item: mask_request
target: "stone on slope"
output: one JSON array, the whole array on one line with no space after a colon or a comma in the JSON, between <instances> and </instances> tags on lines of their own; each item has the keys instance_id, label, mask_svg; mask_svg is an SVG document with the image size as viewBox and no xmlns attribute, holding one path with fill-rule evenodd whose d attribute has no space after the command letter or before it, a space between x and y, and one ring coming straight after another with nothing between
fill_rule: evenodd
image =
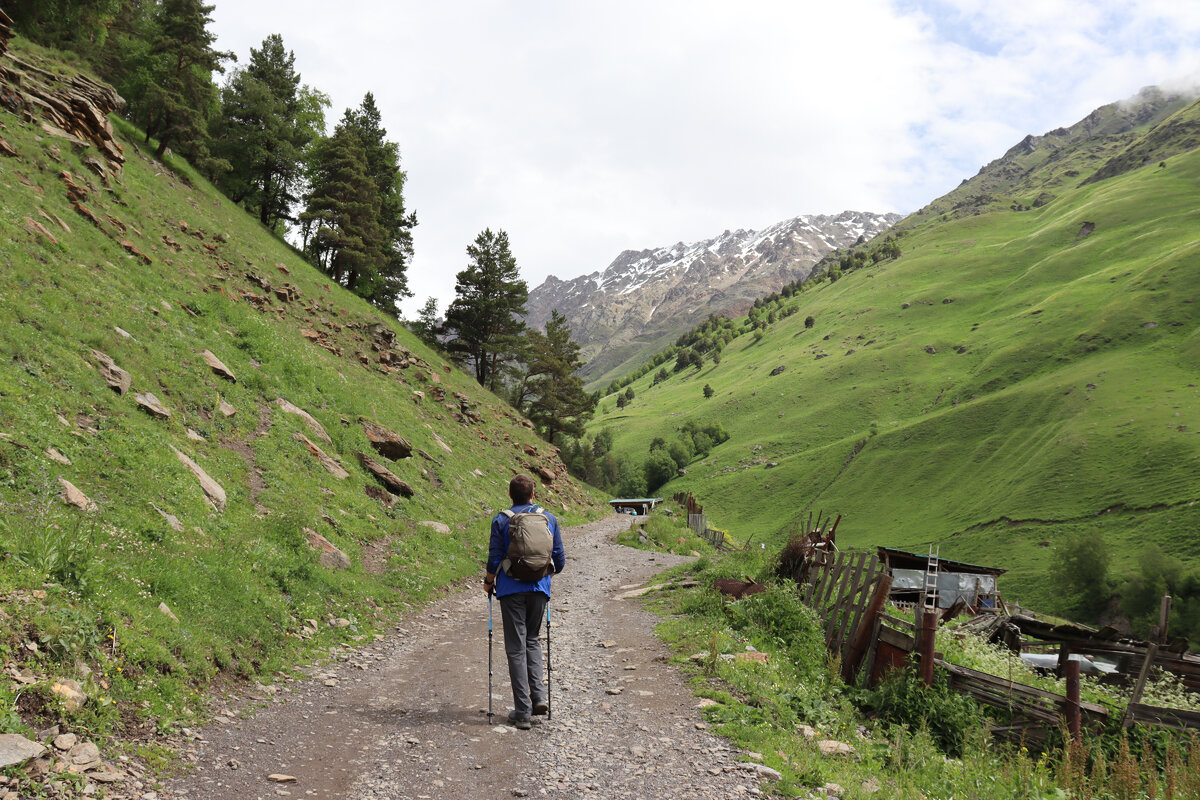
<instances>
[{"instance_id":1,"label":"stone on slope","mask_svg":"<svg viewBox=\"0 0 1200 800\"><path fill-rule=\"evenodd\" d=\"M215 374L232 382L236 382L236 378L234 374L218 357L209 350L205 349L200 354L205 362Z\"/></svg>"},{"instance_id":2,"label":"stone on slope","mask_svg":"<svg viewBox=\"0 0 1200 800\"><path fill-rule=\"evenodd\" d=\"M406 459L412 456L413 449L410 443L397 434L365 418L360 418L361 425L372 447L380 454L392 460Z\"/></svg>"},{"instance_id":3,"label":"stone on slope","mask_svg":"<svg viewBox=\"0 0 1200 800\"><path fill-rule=\"evenodd\" d=\"M545 484L551 484L557 476L553 471L541 466L534 467L534 472L538 475Z\"/></svg>"},{"instance_id":4,"label":"stone on slope","mask_svg":"<svg viewBox=\"0 0 1200 800\"><path fill-rule=\"evenodd\" d=\"M322 425L306 411L294 405L284 398L280 397L275 402L278 407L286 413L298 416L303 420L317 437L328 444L332 444L332 440Z\"/></svg>"},{"instance_id":5,"label":"stone on slope","mask_svg":"<svg viewBox=\"0 0 1200 800\"><path fill-rule=\"evenodd\" d=\"M61 497L64 502L85 511L97 511L97 505L76 487L64 478L59 477L59 483L62 490Z\"/></svg>"},{"instance_id":6,"label":"stone on slope","mask_svg":"<svg viewBox=\"0 0 1200 800\"><path fill-rule=\"evenodd\" d=\"M131 388L132 379L130 374L118 366L112 358L103 352L93 349L92 356L97 361L101 375L109 387L123 395Z\"/></svg>"},{"instance_id":7,"label":"stone on slope","mask_svg":"<svg viewBox=\"0 0 1200 800\"><path fill-rule=\"evenodd\" d=\"M58 679L52 685L50 691L63 700L67 712L72 712L80 710L88 699L81 686L77 681L70 679ZM97 751L96 756L98 761L99 756Z\"/></svg>"},{"instance_id":8,"label":"stone on slope","mask_svg":"<svg viewBox=\"0 0 1200 800\"><path fill-rule=\"evenodd\" d=\"M450 527L444 523L436 521L422 521L417 524L430 528L436 532L442 534L447 535L451 533Z\"/></svg>"},{"instance_id":9,"label":"stone on slope","mask_svg":"<svg viewBox=\"0 0 1200 800\"><path fill-rule=\"evenodd\" d=\"M45 452L46 456L53 461L66 466L71 466L72 464L71 460L54 447L48 447Z\"/></svg>"},{"instance_id":10,"label":"stone on slope","mask_svg":"<svg viewBox=\"0 0 1200 800\"><path fill-rule=\"evenodd\" d=\"M349 472L337 461L328 455L320 448L303 434L297 433L293 433L293 439L302 443L330 474L339 479L345 479L349 477Z\"/></svg>"},{"instance_id":11,"label":"stone on slope","mask_svg":"<svg viewBox=\"0 0 1200 800\"><path fill-rule=\"evenodd\" d=\"M400 479L385 467L360 451L356 451L356 455L363 467L391 492L410 499L415 493L409 485Z\"/></svg>"},{"instance_id":12,"label":"stone on slope","mask_svg":"<svg viewBox=\"0 0 1200 800\"><path fill-rule=\"evenodd\" d=\"M165 602L160 602L158 608L159 612L166 616L176 623L180 623L177 617Z\"/></svg>"},{"instance_id":13,"label":"stone on slope","mask_svg":"<svg viewBox=\"0 0 1200 800\"><path fill-rule=\"evenodd\" d=\"M234 416L237 413L235 408L225 400L221 399L218 406L218 411L227 418Z\"/></svg>"},{"instance_id":14,"label":"stone on slope","mask_svg":"<svg viewBox=\"0 0 1200 800\"><path fill-rule=\"evenodd\" d=\"M151 504L152 508L160 514L168 524L171 529L176 532L181 532L184 530L184 526L177 517L159 508L153 504Z\"/></svg>"},{"instance_id":15,"label":"stone on slope","mask_svg":"<svg viewBox=\"0 0 1200 800\"><path fill-rule=\"evenodd\" d=\"M218 511L224 511L226 504L226 497L224 489L203 470L198 464L171 444L171 449L177 457L193 474L197 479L205 495Z\"/></svg>"},{"instance_id":16,"label":"stone on slope","mask_svg":"<svg viewBox=\"0 0 1200 800\"><path fill-rule=\"evenodd\" d=\"M170 419L171 413L153 393L146 392L135 396L135 400L140 407L155 417L161 419Z\"/></svg>"},{"instance_id":17,"label":"stone on slope","mask_svg":"<svg viewBox=\"0 0 1200 800\"><path fill-rule=\"evenodd\" d=\"M350 569L351 561L349 557L320 534L308 528L304 528L303 532L311 549L319 552L319 563L329 569L339 570Z\"/></svg>"},{"instance_id":18,"label":"stone on slope","mask_svg":"<svg viewBox=\"0 0 1200 800\"><path fill-rule=\"evenodd\" d=\"M0 769L21 764L33 758L40 756L46 749L43 745L32 741L18 734L0 734Z\"/></svg>"}]
</instances>

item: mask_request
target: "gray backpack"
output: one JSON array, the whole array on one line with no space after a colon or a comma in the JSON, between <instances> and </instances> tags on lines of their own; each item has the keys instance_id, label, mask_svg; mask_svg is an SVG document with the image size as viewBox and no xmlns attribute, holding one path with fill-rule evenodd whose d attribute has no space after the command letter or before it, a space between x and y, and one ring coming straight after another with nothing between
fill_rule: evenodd
<instances>
[{"instance_id":1,"label":"gray backpack","mask_svg":"<svg viewBox=\"0 0 1200 800\"><path fill-rule=\"evenodd\" d=\"M509 546L505 558L501 563L501 569L512 578L525 582L536 582L553 571L552 553L553 549L553 535L549 526L549 518L540 507L535 506L532 510L515 514L510 508L501 512L509 518Z\"/></svg>"}]
</instances>

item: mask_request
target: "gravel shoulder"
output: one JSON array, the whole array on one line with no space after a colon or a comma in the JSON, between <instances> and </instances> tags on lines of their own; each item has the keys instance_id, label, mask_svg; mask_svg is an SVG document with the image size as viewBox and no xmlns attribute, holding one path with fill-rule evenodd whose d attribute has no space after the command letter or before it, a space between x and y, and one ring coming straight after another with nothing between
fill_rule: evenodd
<instances>
[{"instance_id":1,"label":"gravel shoulder","mask_svg":"<svg viewBox=\"0 0 1200 800\"><path fill-rule=\"evenodd\" d=\"M552 720L538 719L530 732L502 724L511 705L498 603L494 608L495 621L493 698L495 725L487 720L487 601L479 588L457 593L409 617L385 638L316 670L312 680L284 685L277 693L250 698L258 710L247 718L225 717L195 733L184 754L195 761L196 771L165 786L158 797L197 800L291 796L355 800L403 800L408 798L517 797L574 798L594 793L614 798L722 798L760 794L752 765L739 763L737 749L706 731L696 701L653 632L657 618L636 600L618 596L685 558L617 546L614 536L630 524L629 518L617 515L564 531L567 568L554 579L552 604ZM296 780L278 784L267 777L282 774Z\"/></svg>"}]
</instances>

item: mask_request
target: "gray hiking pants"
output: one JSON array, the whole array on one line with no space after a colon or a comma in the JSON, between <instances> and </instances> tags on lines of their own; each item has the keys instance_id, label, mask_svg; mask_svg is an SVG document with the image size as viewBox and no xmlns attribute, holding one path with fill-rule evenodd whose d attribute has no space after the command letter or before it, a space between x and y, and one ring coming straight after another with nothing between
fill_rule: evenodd
<instances>
[{"instance_id":1,"label":"gray hiking pants","mask_svg":"<svg viewBox=\"0 0 1200 800\"><path fill-rule=\"evenodd\" d=\"M526 718L531 716L533 705L544 700L546 695L543 680L542 651L539 636L548 601L546 595L538 591L511 594L500 598L506 652L516 716Z\"/></svg>"}]
</instances>

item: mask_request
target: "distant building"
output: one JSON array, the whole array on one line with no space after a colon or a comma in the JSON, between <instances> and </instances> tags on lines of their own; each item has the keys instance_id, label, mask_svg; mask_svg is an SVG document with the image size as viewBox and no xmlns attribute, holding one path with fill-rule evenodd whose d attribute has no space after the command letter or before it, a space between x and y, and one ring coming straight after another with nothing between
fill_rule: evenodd
<instances>
[{"instance_id":1,"label":"distant building","mask_svg":"<svg viewBox=\"0 0 1200 800\"><path fill-rule=\"evenodd\" d=\"M1007 570L998 568L974 565L940 558L938 566L937 585L937 607L944 609L952 606L960 599L970 608L993 608L999 597L997 578ZM893 601L914 602L919 600L924 589L929 555L912 553L891 548L878 547L879 557L891 574L893 579L890 596Z\"/></svg>"},{"instance_id":2,"label":"distant building","mask_svg":"<svg viewBox=\"0 0 1200 800\"><path fill-rule=\"evenodd\" d=\"M640 516L646 515L658 504L662 502L662 498L633 498L629 499L613 499L609 501L609 505L617 512L629 513L631 511Z\"/></svg>"}]
</instances>

